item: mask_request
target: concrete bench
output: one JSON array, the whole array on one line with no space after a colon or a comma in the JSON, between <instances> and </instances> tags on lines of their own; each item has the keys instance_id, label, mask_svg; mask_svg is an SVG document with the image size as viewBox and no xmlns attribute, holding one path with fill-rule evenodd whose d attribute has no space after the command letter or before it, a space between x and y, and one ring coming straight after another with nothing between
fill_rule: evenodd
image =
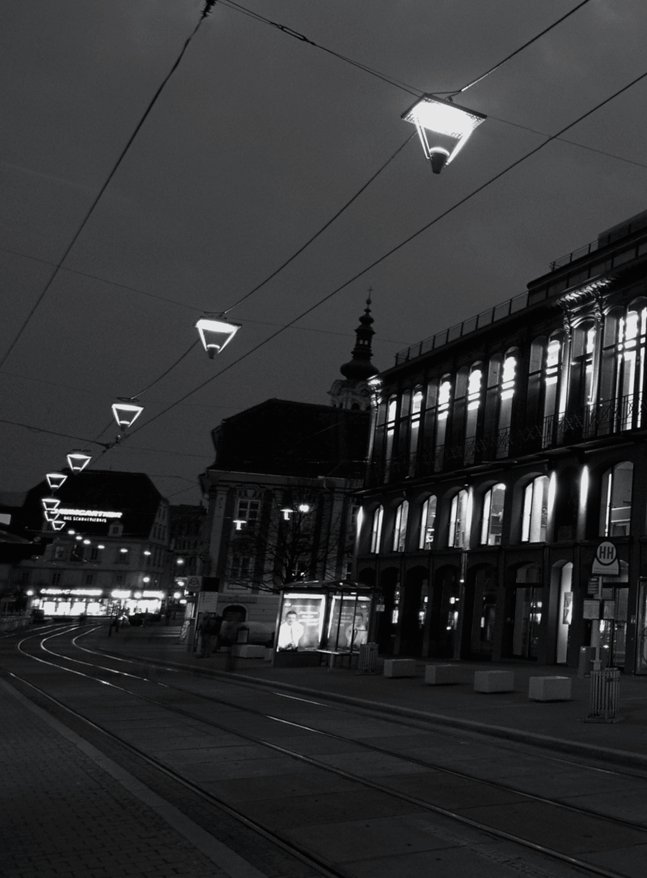
<instances>
[{"instance_id":1,"label":"concrete bench","mask_svg":"<svg viewBox=\"0 0 647 878\"><path fill-rule=\"evenodd\" d=\"M571 700L572 694L572 682L570 677L560 676L538 676L529 678L529 691L528 696L530 700L543 702L552 701L566 701Z\"/></svg>"},{"instance_id":2,"label":"concrete bench","mask_svg":"<svg viewBox=\"0 0 647 878\"><path fill-rule=\"evenodd\" d=\"M425 666L425 676L424 680L425 684L434 685L442 685L455 684L460 682L459 677L459 665L443 664L436 665L430 664Z\"/></svg>"},{"instance_id":3,"label":"concrete bench","mask_svg":"<svg viewBox=\"0 0 647 878\"><path fill-rule=\"evenodd\" d=\"M261 645L247 644L237 644L232 647L232 651L235 656L242 658L265 658L265 647Z\"/></svg>"},{"instance_id":4,"label":"concrete bench","mask_svg":"<svg viewBox=\"0 0 647 878\"><path fill-rule=\"evenodd\" d=\"M514 690L514 675L513 671L493 670L487 671L476 671L474 674L474 692L491 693L510 692Z\"/></svg>"},{"instance_id":5,"label":"concrete bench","mask_svg":"<svg viewBox=\"0 0 647 878\"><path fill-rule=\"evenodd\" d=\"M416 667L416 663L414 659L385 659L384 664L384 676L392 678L399 677L411 677L415 676Z\"/></svg>"}]
</instances>

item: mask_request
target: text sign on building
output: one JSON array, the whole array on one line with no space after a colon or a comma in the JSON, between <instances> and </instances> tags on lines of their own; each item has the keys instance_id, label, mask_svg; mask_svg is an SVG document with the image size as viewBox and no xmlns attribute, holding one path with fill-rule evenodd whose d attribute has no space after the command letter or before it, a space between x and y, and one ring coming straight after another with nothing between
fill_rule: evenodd
<instances>
[{"instance_id":1,"label":"text sign on building","mask_svg":"<svg viewBox=\"0 0 647 878\"><path fill-rule=\"evenodd\" d=\"M59 507L55 510L57 515L67 521L79 521L101 523L106 523L110 519L117 519L122 517L123 513L120 511L115 511Z\"/></svg>"},{"instance_id":2,"label":"text sign on building","mask_svg":"<svg viewBox=\"0 0 647 878\"><path fill-rule=\"evenodd\" d=\"M609 541L603 541L597 547L594 561L592 567L592 576L618 576L620 572L619 562L615 545Z\"/></svg>"}]
</instances>

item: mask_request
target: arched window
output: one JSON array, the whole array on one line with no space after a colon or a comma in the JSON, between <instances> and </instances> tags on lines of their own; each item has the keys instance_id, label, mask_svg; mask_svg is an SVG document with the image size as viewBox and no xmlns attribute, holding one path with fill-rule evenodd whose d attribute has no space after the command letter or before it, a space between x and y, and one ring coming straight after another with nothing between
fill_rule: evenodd
<instances>
[{"instance_id":1,"label":"arched window","mask_svg":"<svg viewBox=\"0 0 647 878\"><path fill-rule=\"evenodd\" d=\"M417 458L418 446L420 432L421 416L424 395L421 387L416 387L413 392L411 402L411 407L409 437L409 476L413 477L415 475Z\"/></svg>"},{"instance_id":2,"label":"arched window","mask_svg":"<svg viewBox=\"0 0 647 878\"><path fill-rule=\"evenodd\" d=\"M419 549L429 550L433 547L435 536L435 524L437 505L437 497L432 495L426 499L422 505L419 538Z\"/></svg>"},{"instance_id":3,"label":"arched window","mask_svg":"<svg viewBox=\"0 0 647 878\"><path fill-rule=\"evenodd\" d=\"M387 407L386 439L385 456L385 479L388 480L390 474L393 455L395 435L397 404L397 398L394 396L389 399Z\"/></svg>"},{"instance_id":4,"label":"arched window","mask_svg":"<svg viewBox=\"0 0 647 878\"><path fill-rule=\"evenodd\" d=\"M393 544L393 551L398 552L404 552L406 547L406 537L408 520L409 504L405 499L397 508L395 522Z\"/></svg>"},{"instance_id":5,"label":"arched window","mask_svg":"<svg viewBox=\"0 0 647 878\"><path fill-rule=\"evenodd\" d=\"M380 552L382 535L384 510L382 506L379 506L374 512L373 514L371 530L371 539L370 552L376 554Z\"/></svg>"},{"instance_id":6,"label":"arched window","mask_svg":"<svg viewBox=\"0 0 647 878\"><path fill-rule=\"evenodd\" d=\"M629 462L621 462L603 474L600 514L600 535L608 537L624 535L629 535L632 501L633 463Z\"/></svg>"},{"instance_id":7,"label":"arched window","mask_svg":"<svg viewBox=\"0 0 647 878\"><path fill-rule=\"evenodd\" d=\"M597 433L625 430L639 427L643 424L642 406L645 375L645 361L647 354L647 308L642 300L631 305L626 313L616 310L606 315L600 379L600 398L604 404Z\"/></svg>"},{"instance_id":8,"label":"arched window","mask_svg":"<svg viewBox=\"0 0 647 878\"><path fill-rule=\"evenodd\" d=\"M436 463L436 470L442 467L444 448L447 432L447 425L451 401L451 382L449 376L444 376L439 386L438 392L435 445L434 447Z\"/></svg>"},{"instance_id":9,"label":"arched window","mask_svg":"<svg viewBox=\"0 0 647 878\"><path fill-rule=\"evenodd\" d=\"M457 548L468 548L468 491L464 489L457 493L452 500L450 515L449 530L449 537L448 542L450 547Z\"/></svg>"},{"instance_id":10,"label":"arched window","mask_svg":"<svg viewBox=\"0 0 647 878\"><path fill-rule=\"evenodd\" d=\"M548 503L549 481L548 476L539 476L529 483L525 490L524 495L522 522L522 534L521 538L523 542L542 542L546 540L546 536L548 513Z\"/></svg>"},{"instance_id":11,"label":"arched window","mask_svg":"<svg viewBox=\"0 0 647 878\"><path fill-rule=\"evenodd\" d=\"M467 408L465 420L465 443L464 462L467 464L473 463L475 458L475 441L477 433L479 414L482 398L483 372L479 364L471 369L468 380L467 387Z\"/></svg>"},{"instance_id":12,"label":"arched window","mask_svg":"<svg viewBox=\"0 0 647 878\"><path fill-rule=\"evenodd\" d=\"M499 483L486 492L483 501L483 514L481 532L481 544L486 545L501 545L505 495L505 484Z\"/></svg>"},{"instance_id":13,"label":"arched window","mask_svg":"<svg viewBox=\"0 0 647 878\"><path fill-rule=\"evenodd\" d=\"M555 422L559 412L559 399L562 353L562 340L557 337L552 337L547 344L544 369L544 394L543 417L543 447L550 445L555 433L556 426Z\"/></svg>"},{"instance_id":14,"label":"arched window","mask_svg":"<svg viewBox=\"0 0 647 878\"><path fill-rule=\"evenodd\" d=\"M514 354L510 353L505 356L501 375L499 409L498 426L499 439L497 445L497 457L507 457L510 441L510 430L513 400L515 392L515 383L517 363L517 359Z\"/></svg>"}]
</instances>

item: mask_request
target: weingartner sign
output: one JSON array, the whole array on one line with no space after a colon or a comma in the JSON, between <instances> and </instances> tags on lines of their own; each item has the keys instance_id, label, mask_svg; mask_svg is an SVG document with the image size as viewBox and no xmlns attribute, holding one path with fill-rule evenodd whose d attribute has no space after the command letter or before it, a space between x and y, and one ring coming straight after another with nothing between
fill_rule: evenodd
<instances>
[{"instance_id":1,"label":"weingartner sign","mask_svg":"<svg viewBox=\"0 0 647 878\"><path fill-rule=\"evenodd\" d=\"M122 517L123 513L114 511L68 508L57 507L56 512L57 516L70 521L80 521L100 523L105 523L110 519L117 519Z\"/></svg>"}]
</instances>

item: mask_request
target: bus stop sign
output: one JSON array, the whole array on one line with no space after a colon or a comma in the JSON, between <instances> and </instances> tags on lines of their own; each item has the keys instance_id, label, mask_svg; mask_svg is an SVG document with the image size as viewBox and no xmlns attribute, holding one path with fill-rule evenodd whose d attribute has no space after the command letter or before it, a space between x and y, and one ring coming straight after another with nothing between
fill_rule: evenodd
<instances>
[{"instance_id":1,"label":"bus stop sign","mask_svg":"<svg viewBox=\"0 0 647 878\"><path fill-rule=\"evenodd\" d=\"M619 562L615 545L609 541L603 541L598 545L592 567L592 576L618 576L620 572Z\"/></svg>"}]
</instances>

